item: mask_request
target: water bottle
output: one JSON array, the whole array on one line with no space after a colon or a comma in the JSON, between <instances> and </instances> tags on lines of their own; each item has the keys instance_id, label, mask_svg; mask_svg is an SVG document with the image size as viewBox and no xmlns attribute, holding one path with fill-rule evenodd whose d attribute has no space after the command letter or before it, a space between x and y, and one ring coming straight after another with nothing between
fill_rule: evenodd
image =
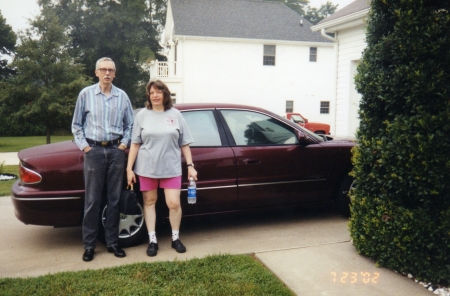
<instances>
[{"instance_id":1,"label":"water bottle","mask_svg":"<svg viewBox=\"0 0 450 296\"><path fill-rule=\"evenodd\" d=\"M188 186L188 193L187 198L188 204L195 204L196 202L196 184L193 178L194 177L190 177L190 180Z\"/></svg>"}]
</instances>

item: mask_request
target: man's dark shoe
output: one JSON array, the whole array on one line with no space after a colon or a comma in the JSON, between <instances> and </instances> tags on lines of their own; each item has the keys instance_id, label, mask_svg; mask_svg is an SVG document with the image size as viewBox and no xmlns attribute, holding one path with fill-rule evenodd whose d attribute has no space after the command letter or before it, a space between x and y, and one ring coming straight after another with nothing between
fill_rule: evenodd
<instances>
[{"instance_id":1,"label":"man's dark shoe","mask_svg":"<svg viewBox=\"0 0 450 296\"><path fill-rule=\"evenodd\" d=\"M116 246L114 247L108 247L107 249L109 253L114 253L115 256L121 258L125 257L126 255L125 251L122 249Z\"/></svg>"},{"instance_id":2,"label":"man's dark shoe","mask_svg":"<svg viewBox=\"0 0 450 296\"><path fill-rule=\"evenodd\" d=\"M172 248L174 248L178 253L182 253L186 252L186 248L185 247L179 239L178 239L174 241L172 241Z\"/></svg>"},{"instance_id":3,"label":"man's dark shoe","mask_svg":"<svg viewBox=\"0 0 450 296\"><path fill-rule=\"evenodd\" d=\"M158 245L157 243L151 242L148 247L147 250L147 255L151 257L152 257L157 255Z\"/></svg>"},{"instance_id":4,"label":"man's dark shoe","mask_svg":"<svg viewBox=\"0 0 450 296\"><path fill-rule=\"evenodd\" d=\"M85 251L82 258L84 260L82 261L88 262L93 260L94 254L94 249L85 249Z\"/></svg>"}]
</instances>

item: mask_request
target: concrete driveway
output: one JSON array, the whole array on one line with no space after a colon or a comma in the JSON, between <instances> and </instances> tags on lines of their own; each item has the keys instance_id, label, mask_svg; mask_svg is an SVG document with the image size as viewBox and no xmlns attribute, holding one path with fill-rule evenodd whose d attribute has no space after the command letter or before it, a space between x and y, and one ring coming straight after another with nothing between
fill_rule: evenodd
<instances>
[{"instance_id":1,"label":"concrete driveway","mask_svg":"<svg viewBox=\"0 0 450 296\"><path fill-rule=\"evenodd\" d=\"M168 220L158 227L158 241L160 249L157 256L152 258L145 255L147 244L125 249L128 255L124 258L117 258L107 252L104 245L99 244L93 261L85 263L81 259L83 251L80 227L56 229L51 227L25 225L16 219L10 197L0 197L0 234L0 277L32 277L56 272L103 268L138 262L170 261L204 257L211 254L252 254L273 272L293 291L299 295L431 295L431 293L411 280L389 270L375 267L374 262L357 254L351 243L346 220L342 218L330 207L321 208L282 210L249 214L236 214L211 217L184 219L181 228L180 237L187 248L187 253L177 254L170 246L170 228Z\"/></svg>"}]
</instances>

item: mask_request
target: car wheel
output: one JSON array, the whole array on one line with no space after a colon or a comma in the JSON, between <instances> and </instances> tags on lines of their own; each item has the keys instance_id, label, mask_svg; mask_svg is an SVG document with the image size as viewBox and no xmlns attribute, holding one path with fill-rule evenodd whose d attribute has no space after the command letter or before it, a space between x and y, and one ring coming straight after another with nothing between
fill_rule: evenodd
<instances>
[{"instance_id":1,"label":"car wheel","mask_svg":"<svg viewBox=\"0 0 450 296\"><path fill-rule=\"evenodd\" d=\"M120 213L119 232L119 245L122 247L128 247L135 246L141 244L147 235L147 231L144 218L142 205L140 203L139 207L140 213L136 215L127 215ZM105 243L105 226L104 228L106 217L107 205L104 205L103 209L101 212L99 227L98 238L102 243Z\"/></svg>"},{"instance_id":2,"label":"car wheel","mask_svg":"<svg viewBox=\"0 0 450 296\"><path fill-rule=\"evenodd\" d=\"M340 184L337 192L335 201L342 216L346 217L350 217L350 205L351 201L349 195L350 190L354 187L354 181L352 177L350 176L345 176L342 180Z\"/></svg>"},{"instance_id":3,"label":"car wheel","mask_svg":"<svg viewBox=\"0 0 450 296\"><path fill-rule=\"evenodd\" d=\"M315 131L316 134L321 135L325 135L325 132L323 131Z\"/></svg>"}]
</instances>

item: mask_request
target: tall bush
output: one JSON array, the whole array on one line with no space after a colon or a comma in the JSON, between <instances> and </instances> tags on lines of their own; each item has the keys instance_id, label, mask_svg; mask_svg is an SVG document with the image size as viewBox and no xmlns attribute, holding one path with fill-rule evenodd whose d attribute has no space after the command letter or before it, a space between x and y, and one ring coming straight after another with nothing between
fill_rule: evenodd
<instances>
[{"instance_id":1,"label":"tall bush","mask_svg":"<svg viewBox=\"0 0 450 296\"><path fill-rule=\"evenodd\" d=\"M360 106L360 126L357 136L360 145L355 149L353 158L356 187L351 193L352 203L350 225L351 236L358 252L374 259L379 265L413 275L420 279L438 283L449 283L450 275L450 14L450 1L434 0L373 0L367 23L367 46L355 80L357 89L362 95Z\"/></svg>"}]
</instances>

